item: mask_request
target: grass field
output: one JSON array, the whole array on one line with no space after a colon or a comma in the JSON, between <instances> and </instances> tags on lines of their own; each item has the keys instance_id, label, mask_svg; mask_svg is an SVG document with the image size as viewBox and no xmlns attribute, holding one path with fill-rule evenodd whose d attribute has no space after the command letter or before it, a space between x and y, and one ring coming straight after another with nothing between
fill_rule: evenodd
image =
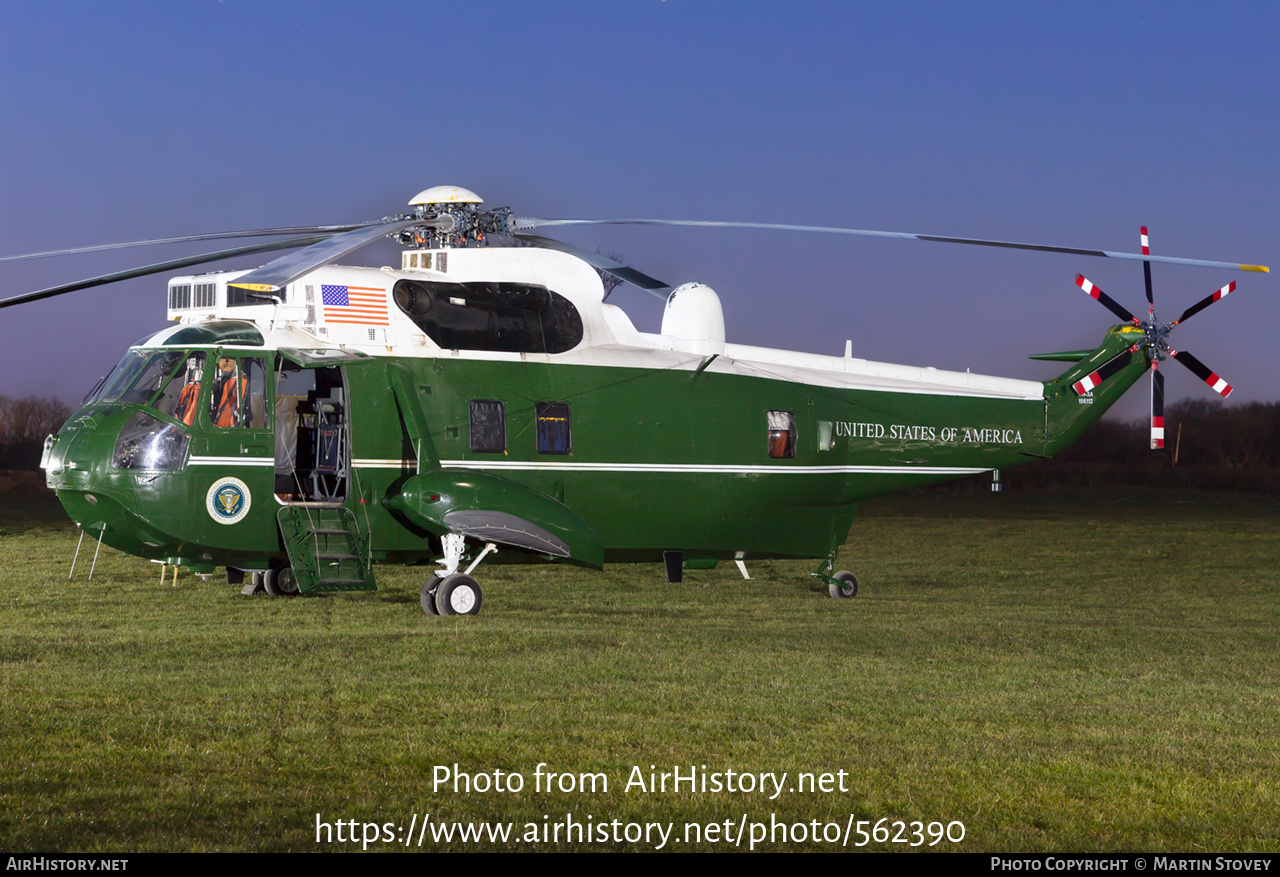
<instances>
[{"instance_id":1,"label":"grass field","mask_svg":"<svg viewBox=\"0 0 1280 877\"><path fill-rule=\"evenodd\" d=\"M85 564L66 580L76 532L45 494L10 490L0 503L0 849L37 851L315 850L317 822L394 823L370 849L400 849L410 821L514 822L508 842L423 842L422 849L654 848L657 841L516 843L528 829L573 819L581 824L676 823L666 849L687 849L683 824L804 823L807 840L774 834L757 849L832 849L809 835L850 820L963 823L965 840L931 848L970 851L1280 851L1280 507L1272 501L1201 495L911 496L866 506L841 560L863 580L859 599L834 601L810 586L810 562L755 562L749 583L729 564L667 585L657 565L614 566L601 573L554 567L480 567L485 611L476 618L427 618L416 605L422 570L380 566L378 594L290 600L238 596L238 588L181 574L176 587L160 586L157 566L104 550L92 583ZM634 765L647 777L653 772L788 772L783 793L625 790ZM476 774L516 771L525 781L521 792L458 793L432 787L437 766ZM609 790L536 791L537 765L548 771L606 775ZM794 791L797 772L840 772L846 791ZM871 849L906 849L907 843L871 842Z\"/></svg>"}]
</instances>

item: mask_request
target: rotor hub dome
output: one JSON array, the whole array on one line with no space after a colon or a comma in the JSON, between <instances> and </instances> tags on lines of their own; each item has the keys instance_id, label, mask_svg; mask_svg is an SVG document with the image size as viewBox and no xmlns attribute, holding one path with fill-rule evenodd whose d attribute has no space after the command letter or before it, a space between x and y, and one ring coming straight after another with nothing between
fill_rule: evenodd
<instances>
[{"instance_id":1,"label":"rotor hub dome","mask_svg":"<svg viewBox=\"0 0 1280 877\"><path fill-rule=\"evenodd\" d=\"M449 185L442 185L429 188L419 193L408 202L410 206L414 206L445 203L462 204L480 204L484 201L473 192L461 187Z\"/></svg>"}]
</instances>

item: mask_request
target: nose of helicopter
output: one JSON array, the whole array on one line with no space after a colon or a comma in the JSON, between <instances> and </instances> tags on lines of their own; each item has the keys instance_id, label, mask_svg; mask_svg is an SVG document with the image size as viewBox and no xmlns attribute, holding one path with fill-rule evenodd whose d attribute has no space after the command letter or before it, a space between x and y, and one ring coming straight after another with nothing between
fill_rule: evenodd
<instances>
[{"instance_id":1,"label":"nose of helicopter","mask_svg":"<svg viewBox=\"0 0 1280 877\"><path fill-rule=\"evenodd\" d=\"M55 491L67 514L84 531L109 546L139 556L162 559L177 553L172 540L136 512L141 495L149 490L154 491L157 474L119 471L113 467L113 456L121 431L129 420L129 412L84 410L71 419L57 434L47 439L42 460L47 486Z\"/></svg>"}]
</instances>

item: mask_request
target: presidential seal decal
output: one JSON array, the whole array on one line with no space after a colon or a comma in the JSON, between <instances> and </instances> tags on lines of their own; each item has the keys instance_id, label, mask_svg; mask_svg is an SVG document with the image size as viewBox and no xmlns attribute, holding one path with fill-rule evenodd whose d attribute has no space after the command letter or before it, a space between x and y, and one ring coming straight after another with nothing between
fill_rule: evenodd
<instances>
[{"instance_id":1,"label":"presidential seal decal","mask_svg":"<svg viewBox=\"0 0 1280 877\"><path fill-rule=\"evenodd\" d=\"M223 524L235 524L244 518L251 506L251 495L248 486L242 481L233 477L225 477L216 481L210 488L206 496L206 507L209 514L216 522Z\"/></svg>"}]
</instances>

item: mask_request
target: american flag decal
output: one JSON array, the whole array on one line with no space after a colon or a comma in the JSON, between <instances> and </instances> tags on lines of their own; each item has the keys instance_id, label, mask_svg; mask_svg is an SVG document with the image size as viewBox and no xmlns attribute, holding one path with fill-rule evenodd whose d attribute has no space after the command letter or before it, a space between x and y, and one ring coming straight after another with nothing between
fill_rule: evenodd
<instances>
[{"instance_id":1,"label":"american flag decal","mask_svg":"<svg viewBox=\"0 0 1280 877\"><path fill-rule=\"evenodd\" d=\"M351 324L388 326L388 307L386 290L382 288L360 287L327 284L320 287L325 321L334 324Z\"/></svg>"}]
</instances>

